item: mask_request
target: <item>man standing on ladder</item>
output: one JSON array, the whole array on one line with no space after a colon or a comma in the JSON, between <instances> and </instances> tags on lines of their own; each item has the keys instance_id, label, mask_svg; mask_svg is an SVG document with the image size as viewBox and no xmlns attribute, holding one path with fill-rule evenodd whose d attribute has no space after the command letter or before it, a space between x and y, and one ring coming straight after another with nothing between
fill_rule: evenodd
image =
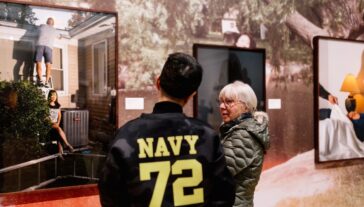
<instances>
[{"instance_id":1,"label":"man standing on ladder","mask_svg":"<svg viewBox=\"0 0 364 207\"><path fill-rule=\"evenodd\" d=\"M48 88L50 87L49 83L52 64L52 50L55 38L60 37L58 38L62 38L58 32L54 27L54 19L50 17L49 19L48 17L46 24L42 24L39 29L39 33L38 38L36 44L36 52L35 50L34 60L36 64L37 80L37 85L39 86L43 86ZM44 60L46 68L46 78L44 83L42 80L42 67L41 63L44 56Z\"/></svg>"}]
</instances>

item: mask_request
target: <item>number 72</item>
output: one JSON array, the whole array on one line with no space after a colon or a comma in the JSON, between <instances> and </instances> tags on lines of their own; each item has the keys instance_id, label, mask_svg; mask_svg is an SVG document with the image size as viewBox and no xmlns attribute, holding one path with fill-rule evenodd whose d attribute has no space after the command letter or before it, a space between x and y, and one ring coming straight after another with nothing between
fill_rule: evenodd
<instances>
[{"instance_id":1,"label":"number 72","mask_svg":"<svg viewBox=\"0 0 364 207\"><path fill-rule=\"evenodd\" d=\"M151 172L158 172L155 186L149 206L152 207L157 206L161 206L164 195L166 188L167 183L170 173L173 175L177 175L182 174L183 170L192 170L192 176L190 177L177 178L172 184L173 188L173 197L175 206L189 205L191 204L202 203L204 200L203 188L197 188L193 189L193 194L189 195L184 195L184 188L197 186L203 179L202 171L202 167L201 163L194 159L190 159L188 160L178 160L171 166L170 161L165 161L144 163L140 163L139 167L140 169L140 180L142 181L151 180Z\"/></svg>"}]
</instances>

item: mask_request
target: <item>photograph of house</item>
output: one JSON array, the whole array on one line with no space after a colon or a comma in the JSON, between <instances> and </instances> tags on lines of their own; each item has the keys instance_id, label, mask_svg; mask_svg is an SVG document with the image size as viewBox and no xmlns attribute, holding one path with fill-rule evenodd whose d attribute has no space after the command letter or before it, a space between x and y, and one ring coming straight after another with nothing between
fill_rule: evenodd
<instances>
[{"instance_id":1,"label":"photograph of house","mask_svg":"<svg viewBox=\"0 0 364 207\"><path fill-rule=\"evenodd\" d=\"M104 159L106 151L105 147L114 136L116 120L116 101L115 97L116 79L116 54L117 49L116 36L116 13L95 12L63 8L55 8L20 4L0 3L2 7L0 18L1 71L0 80L4 83L27 84L42 91L45 103L47 100L49 91L56 90L58 101L62 108L62 118L60 123L69 143L75 151L91 150L96 158ZM28 148L17 148L24 138L15 139L5 134L0 151L4 154L1 159L1 166L4 183L1 192L9 192L22 190L30 188L40 188L51 180L66 176L71 173L57 170L53 173L47 170L46 163L59 158L51 156L60 151L52 148L51 140L57 135L52 134L45 136L41 134L35 138L39 140L37 144L30 143ZM37 71L34 57L41 26L47 24L49 17L53 19L57 35L53 42L50 81L48 87L37 86ZM37 178L38 182L24 181L14 188L11 177L19 170L33 167L39 160L41 168L33 172L57 175L46 178ZM88 172L84 166L89 164L79 163L77 168L82 168L80 175L94 179L91 174L97 177L98 160L92 162L97 166ZM45 80L45 57L42 61L42 79ZM22 124L37 128L28 121ZM20 93L16 92L19 101L23 97ZM14 123L8 121L9 126L5 124L3 126L8 127ZM32 150L36 149L37 153L27 153ZM72 165L72 161L68 161L65 165ZM32 109L24 109L30 112L30 118ZM74 158L73 162L78 159L82 158ZM9 111L10 117L13 112ZM22 178L27 177L26 173ZM36 109L32 110L36 113ZM34 180L30 175L30 179Z\"/></svg>"},{"instance_id":2,"label":"photograph of house","mask_svg":"<svg viewBox=\"0 0 364 207\"><path fill-rule=\"evenodd\" d=\"M62 37L55 40L53 51L53 60L51 76L53 87L59 95L59 101L63 108L86 109L90 112L90 129L95 129L99 126L104 125L114 125L108 121L114 118L109 116L111 98L110 91L115 89L116 73L115 53L116 49L115 38L115 30L116 18L114 14L92 12L88 12L32 6L18 4L13 6L27 11L25 16L8 14L0 19L0 43L3 49L0 61L2 62L2 68L0 80L15 81L24 80L35 81L36 75L34 60L33 60L38 29L41 24L45 24L48 17L52 17L55 21L55 27ZM43 76L46 72L43 68ZM106 127L105 131L110 131Z\"/></svg>"}]
</instances>

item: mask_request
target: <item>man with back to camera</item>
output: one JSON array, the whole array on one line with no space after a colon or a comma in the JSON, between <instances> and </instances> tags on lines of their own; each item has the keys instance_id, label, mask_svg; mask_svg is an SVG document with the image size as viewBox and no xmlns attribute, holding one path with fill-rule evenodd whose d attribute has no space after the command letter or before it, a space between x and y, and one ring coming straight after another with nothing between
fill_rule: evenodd
<instances>
[{"instance_id":1,"label":"man with back to camera","mask_svg":"<svg viewBox=\"0 0 364 207\"><path fill-rule=\"evenodd\" d=\"M232 177L227 169L224 156L217 133L209 126L203 122L186 116L181 109L196 92L202 80L202 68L193 57L182 53L174 53L169 56L156 83L160 100L155 104L152 114L143 114L138 118L130 121L120 128L112 144L99 180L100 201L103 207L117 206L232 206L234 202L235 185Z\"/></svg>"},{"instance_id":2,"label":"man with back to camera","mask_svg":"<svg viewBox=\"0 0 364 207\"><path fill-rule=\"evenodd\" d=\"M42 24L39 28L39 33L38 38L36 44L36 49L34 57L34 60L36 64L37 80L37 85L43 85L47 87L49 87L48 82L49 82L52 64L52 51L55 38L60 37L58 38L62 37L60 35L54 27L54 19L50 17L49 19L48 17L46 24ZM46 78L44 84L42 81L42 68L41 64L42 60L43 56L46 68Z\"/></svg>"}]
</instances>

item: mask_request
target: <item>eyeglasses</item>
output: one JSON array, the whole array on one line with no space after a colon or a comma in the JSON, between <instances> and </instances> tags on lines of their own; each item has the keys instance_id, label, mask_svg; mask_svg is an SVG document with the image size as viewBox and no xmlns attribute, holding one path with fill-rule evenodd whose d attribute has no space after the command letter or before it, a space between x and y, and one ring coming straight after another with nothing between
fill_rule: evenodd
<instances>
[{"instance_id":1,"label":"eyeglasses","mask_svg":"<svg viewBox=\"0 0 364 207\"><path fill-rule=\"evenodd\" d=\"M222 104L226 105L224 106L227 107L231 107L233 106L237 103L243 103L243 102L236 100L228 99L224 99L226 100L219 100L218 105L220 106Z\"/></svg>"}]
</instances>

